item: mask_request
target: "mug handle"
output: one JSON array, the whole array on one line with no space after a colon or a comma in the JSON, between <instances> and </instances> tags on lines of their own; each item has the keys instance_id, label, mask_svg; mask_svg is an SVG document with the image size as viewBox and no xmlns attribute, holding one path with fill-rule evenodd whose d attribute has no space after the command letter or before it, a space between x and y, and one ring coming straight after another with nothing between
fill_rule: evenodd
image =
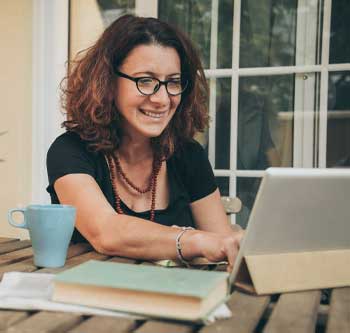
<instances>
[{"instance_id":1,"label":"mug handle","mask_svg":"<svg viewBox=\"0 0 350 333\"><path fill-rule=\"evenodd\" d=\"M13 209L10 209L8 212L8 221L12 226L22 228L26 228L27 230L27 226L24 212L26 211L26 208L17 208ZM21 212L23 215L23 222L21 223L17 223L13 220L12 215L15 212Z\"/></svg>"}]
</instances>

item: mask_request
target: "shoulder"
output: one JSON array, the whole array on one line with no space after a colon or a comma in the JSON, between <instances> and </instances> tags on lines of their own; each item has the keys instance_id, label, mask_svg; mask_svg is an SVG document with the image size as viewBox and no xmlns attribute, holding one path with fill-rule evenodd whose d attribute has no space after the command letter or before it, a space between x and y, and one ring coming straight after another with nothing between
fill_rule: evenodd
<instances>
[{"instance_id":1,"label":"shoulder","mask_svg":"<svg viewBox=\"0 0 350 333\"><path fill-rule=\"evenodd\" d=\"M67 156L74 155L83 155L90 158L94 158L95 153L94 153L88 149L88 143L80 138L80 136L76 133L67 131L56 138L49 148L48 152L48 156L52 156L63 155Z\"/></svg>"},{"instance_id":2,"label":"shoulder","mask_svg":"<svg viewBox=\"0 0 350 333\"><path fill-rule=\"evenodd\" d=\"M49 152L51 150L61 149L64 148L68 149L71 147L86 149L86 144L80 137L77 133L67 131L56 138L49 148Z\"/></svg>"},{"instance_id":3,"label":"shoulder","mask_svg":"<svg viewBox=\"0 0 350 333\"><path fill-rule=\"evenodd\" d=\"M67 131L56 138L49 148L47 155L47 164L49 165L56 164L54 165L69 164L86 163L94 165L96 160L97 154L93 152L88 150L88 143L80 138L80 136L76 133Z\"/></svg>"},{"instance_id":4,"label":"shoulder","mask_svg":"<svg viewBox=\"0 0 350 333\"><path fill-rule=\"evenodd\" d=\"M188 162L192 163L207 157L206 151L205 150L200 143L193 139L188 141L187 141L180 146L175 152L174 155L174 159L178 161L181 161Z\"/></svg>"},{"instance_id":5,"label":"shoulder","mask_svg":"<svg viewBox=\"0 0 350 333\"><path fill-rule=\"evenodd\" d=\"M49 182L51 185L59 178L67 174L85 173L95 177L98 160L96 153L90 152L87 148L87 142L81 139L78 134L71 132L66 132L59 136L55 140L51 145L48 151L46 161L47 170L49 178Z\"/></svg>"}]
</instances>

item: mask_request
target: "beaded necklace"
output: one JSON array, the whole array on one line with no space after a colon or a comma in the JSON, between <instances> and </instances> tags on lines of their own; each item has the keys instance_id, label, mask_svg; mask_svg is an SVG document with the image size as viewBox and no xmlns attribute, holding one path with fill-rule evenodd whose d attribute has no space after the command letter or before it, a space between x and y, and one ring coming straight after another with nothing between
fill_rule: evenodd
<instances>
[{"instance_id":1,"label":"beaded necklace","mask_svg":"<svg viewBox=\"0 0 350 333\"><path fill-rule=\"evenodd\" d=\"M157 179L161 166L161 160L154 157L152 165L152 172L150 178L149 183L145 189L140 188L134 184L130 180L122 169L120 162L117 155L106 155L110 171L110 175L117 213L124 214L124 213L121 207L121 200L116 187L116 179L118 174L124 182L137 192L141 194L144 194L151 191L151 199L150 220L154 222L155 212L156 193L157 183Z\"/></svg>"}]
</instances>

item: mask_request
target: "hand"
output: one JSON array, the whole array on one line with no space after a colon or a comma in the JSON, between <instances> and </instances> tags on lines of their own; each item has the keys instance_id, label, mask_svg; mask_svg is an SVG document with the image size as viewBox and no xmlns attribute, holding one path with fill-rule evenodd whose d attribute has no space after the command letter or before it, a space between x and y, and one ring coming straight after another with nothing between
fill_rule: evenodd
<instances>
[{"instance_id":1,"label":"hand","mask_svg":"<svg viewBox=\"0 0 350 333\"><path fill-rule=\"evenodd\" d=\"M199 253L208 260L212 262L217 262L227 260L228 264L227 271L231 272L238 253L241 241L244 235L244 230L236 230L238 231L233 231L228 234L219 234L211 232L206 232L202 231L195 234L193 234L193 240L196 244Z\"/></svg>"}]
</instances>

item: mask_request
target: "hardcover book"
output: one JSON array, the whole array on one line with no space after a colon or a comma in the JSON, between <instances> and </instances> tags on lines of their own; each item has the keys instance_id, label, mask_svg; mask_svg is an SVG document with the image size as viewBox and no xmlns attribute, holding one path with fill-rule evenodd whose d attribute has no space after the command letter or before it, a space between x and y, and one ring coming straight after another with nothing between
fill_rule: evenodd
<instances>
[{"instance_id":1,"label":"hardcover book","mask_svg":"<svg viewBox=\"0 0 350 333\"><path fill-rule=\"evenodd\" d=\"M53 301L84 305L109 309L141 315L189 321L202 321L219 305L224 302L229 293L228 278L229 274L225 272L205 271L180 268L168 268L156 266L127 264L121 263L97 261L92 260L57 274L54 280L54 286Z\"/></svg>"}]
</instances>

